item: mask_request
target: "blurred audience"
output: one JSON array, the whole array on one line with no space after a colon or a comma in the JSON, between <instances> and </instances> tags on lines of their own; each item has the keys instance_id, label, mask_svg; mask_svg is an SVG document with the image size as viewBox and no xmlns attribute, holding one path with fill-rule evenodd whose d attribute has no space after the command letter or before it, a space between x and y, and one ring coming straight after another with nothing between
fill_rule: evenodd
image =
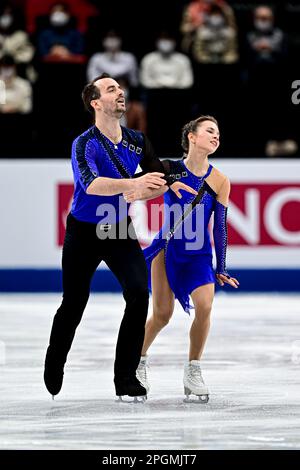
<instances>
[{"instance_id":1,"label":"blurred audience","mask_svg":"<svg viewBox=\"0 0 300 470\"><path fill-rule=\"evenodd\" d=\"M120 77L126 77L130 85L134 87L138 85L138 70L137 61L135 57L132 53L123 51L122 48L122 37L114 31L109 31L105 36L102 43L104 51L93 54L88 63L87 72L87 78L89 82L99 75L105 72L109 74L116 79Z\"/></svg>"},{"instance_id":2,"label":"blurred audience","mask_svg":"<svg viewBox=\"0 0 300 470\"><path fill-rule=\"evenodd\" d=\"M176 51L176 42L174 37L166 32L161 32L158 36L156 42L156 50L149 53L144 56L141 61L140 72L140 81L143 86L147 112L148 133L155 148L158 148L159 154L165 156L180 155L181 151L179 141L173 135L180 135L182 124L187 116L190 116L191 106L191 91L194 80L192 67L190 59L184 54Z\"/></svg>"},{"instance_id":3,"label":"blurred audience","mask_svg":"<svg viewBox=\"0 0 300 470\"><path fill-rule=\"evenodd\" d=\"M9 54L19 66L19 68L24 76L29 74L29 65L33 58L35 50L29 39L28 35L22 28L15 10L10 6L5 6L0 9L0 59Z\"/></svg>"},{"instance_id":4,"label":"blurred audience","mask_svg":"<svg viewBox=\"0 0 300 470\"><path fill-rule=\"evenodd\" d=\"M48 19L48 25L43 30L39 32L37 40L39 56L44 60L51 61L74 62L83 60L82 55L84 51L84 45L83 36L79 31L72 23L72 16L68 4L59 2L53 5L50 9Z\"/></svg>"},{"instance_id":5,"label":"blurred audience","mask_svg":"<svg viewBox=\"0 0 300 470\"><path fill-rule=\"evenodd\" d=\"M193 72L190 60L185 54L175 51L176 45L175 38L166 33L161 33L157 39L156 46L156 50L144 56L141 62L140 75L140 81L143 86L150 89L161 88L183 89L191 87L193 84Z\"/></svg>"},{"instance_id":6,"label":"blurred audience","mask_svg":"<svg viewBox=\"0 0 300 470\"><path fill-rule=\"evenodd\" d=\"M256 140L261 147L261 152L270 157L294 155L298 148L296 143L291 137L291 119L288 98L285 93L287 85L286 67L287 49L287 43L285 33L275 25L274 11L268 6L262 5L255 8L253 12L253 28L247 35L248 53L246 59L247 76L248 84L246 90L248 101L248 112L256 121L258 125ZM283 123L278 118L277 113L273 111L275 106L286 117Z\"/></svg>"},{"instance_id":7,"label":"blurred audience","mask_svg":"<svg viewBox=\"0 0 300 470\"><path fill-rule=\"evenodd\" d=\"M192 49L193 57L196 62L213 64L218 63L230 64L238 61L237 31L235 26L229 24L228 18L221 7L217 5L212 5L210 9L205 15L203 22L196 30Z\"/></svg>"},{"instance_id":8,"label":"blurred audience","mask_svg":"<svg viewBox=\"0 0 300 470\"><path fill-rule=\"evenodd\" d=\"M232 152L227 144L232 133L232 127L225 117L229 108L233 114L239 114L240 93L239 86L239 58L237 34L237 30L232 10L225 2L212 1L210 2L205 2L206 9L201 22L194 31L190 52L193 60L193 65L195 77L195 81L194 94L199 97L196 101L199 114L209 114L216 115L219 121L223 123L223 129L228 139L223 143L221 151L227 152Z\"/></svg>"},{"instance_id":9,"label":"blurred audience","mask_svg":"<svg viewBox=\"0 0 300 470\"><path fill-rule=\"evenodd\" d=\"M256 66L262 64L275 64L281 61L281 60L286 53L286 43L284 34L282 30L275 26L274 21L274 14L272 9L267 6L259 6L254 11L253 26L253 30L248 33L247 38L249 50L249 57L248 57L250 64Z\"/></svg>"},{"instance_id":10,"label":"blurred audience","mask_svg":"<svg viewBox=\"0 0 300 470\"><path fill-rule=\"evenodd\" d=\"M295 140L291 139L287 139L283 141L273 141L271 140L267 142L265 152L267 157L289 157L294 155L298 152L299 148L298 144Z\"/></svg>"},{"instance_id":11,"label":"blurred audience","mask_svg":"<svg viewBox=\"0 0 300 470\"><path fill-rule=\"evenodd\" d=\"M0 127L1 131L0 148L0 155L5 158L9 158L32 157L32 138L33 134L32 127L32 111L33 103L31 83L26 79L19 77L14 59L10 56L4 56L0 61L0 81L1 85L0 108Z\"/></svg>"},{"instance_id":12,"label":"blurred audience","mask_svg":"<svg viewBox=\"0 0 300 470\"><path fill-rule=\"evenodd\" d=\"M80 92L86 82L105 72L118 80L125 91L128 109L122 120L122 125L148 133L160 157L177 157L181 151L179 135L183 124L201 114L214 114L219 121L224 135L218 157L280 157L299 156L300 142L298 128L300 107L291 102L291 84L297 77L297 60L300 48L299 30L300 11L295 2L272 2L272 6L252 2L216 0L186 0L172 4L172 16L167 2L160 4L159 14L150 11L151 3L147 1L145 21L140 21L140 13L137 9L129 11L125 4L119 8L103 4L97 0L0 0L0 156L30 156L69 157L70 142L90 124L82 108ZM44 142L48 137L50 121L56 137L45 148ZM66 126L66 114L60 111L60 102L68 112L68 122ZM155 33L160 32L156 37L155 50L151 50ZM176 47L181 40L181 53ZM139 73L137 59L141 60ZM18 139L13 138L17 128Z\"/></svg>"},{"instance_id":13,"label":"blurred audience","mask_svg":"<svg viewBox=\"0 0 300 470\"><path fill-rule=\"evenodd\" d=\"M4 85L4 99L0 103L0 114L29 114L32 110L32 88L30 82L27 80L18 76L14 59L10 56L4 56L0 62L0 79Z\"/></svg>"},{"instance_id":14,"label":"blurred audience","mask_svg":"<svg viewBox=\"0 0 300 470\"><path fill-rule=\"evenodd\" d=\"M184 52L188 53L191 52L195 36L199 27L204 25L207 15L211 13L212 8L219 7L221 10L228 26L235 29L236 27L235 15L233 10L225 0L192 0L186 7L183 12L183 16L180 29L183 36L182 48Z\"/></svg>"},{"instance_id":15,"label":"blurred audience","mask_svg":"<svg viewBox=\"0 0 300 470\"><path fill-rule=\"evenodd\" d=\"M27 30L30 34L35 34L38 27L40 19L42 18L57 1L55 0L18 0L18 3L23 4L26 18ZM98 4L97 6L98 0L93 1L91 0L65 0L64 3L70 7L74 16L76 17L78 29L81 33L85 34L89 26L89 18L99 15Z\"/></svg>"}]
</instances>

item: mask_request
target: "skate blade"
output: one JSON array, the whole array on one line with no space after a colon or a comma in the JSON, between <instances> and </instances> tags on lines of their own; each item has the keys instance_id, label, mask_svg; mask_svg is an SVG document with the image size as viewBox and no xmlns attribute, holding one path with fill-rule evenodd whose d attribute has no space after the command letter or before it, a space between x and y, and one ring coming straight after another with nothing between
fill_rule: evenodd
<instances>
[{"instance_id":1,"label":"skate blade","mask_svg":"<svg viewBox=\"0 0 300 470\"><path fill-rule=\"evenodd\" d=\"M199 402L204 404L208 402L209 400L209 394L203 394L199 395L193 394L189 388L185 387L184 388L184 392L186 396L186 397L183 401L183 402L188 403L199 403ZM192 395L198 398L199 399L192 399L191 396Z\"/></svg>"},{"instance_id":2,"label":"skate blade","mask_svg":"<svg viewBox=\"0 0 300 470\"><path fill-rule=\"evenodd\" d=\"M184 400L182 401L185 403L199 403L204 404L208 403L209 399L209 395L195 395L195 397L198 397L193 399L192 400L191 395L193 394L188 394Z\"/></svg>"},{"instance_id":3,"label":"skate blade","mask_svg":"<svg viewBox=\"0 0 300 470\"><path fill-rule=\"evenodd\" d=\"M130 397L126 395L122 395L124 396L118 396L118 398L116 400L117 403L126 403L141 404L145 403L147 399L147 396L144 396Z\"/></svg>"}]
</instances>

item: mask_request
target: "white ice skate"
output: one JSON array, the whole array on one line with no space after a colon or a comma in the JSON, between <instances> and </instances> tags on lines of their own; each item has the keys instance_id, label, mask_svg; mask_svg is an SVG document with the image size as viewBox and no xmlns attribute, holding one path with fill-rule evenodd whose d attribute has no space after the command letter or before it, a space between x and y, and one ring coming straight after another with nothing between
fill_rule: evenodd
<instances>
[{"instance_id":1,"label":"white ice skate","mask_svg":"<svg viewBox=\"0 0 300 470\"><path fill-rule=\"evenodd\" d=\"M136 371L136 376L139 381L143 386L146 390L148 394L150 387L148 380L148 372L147 370L149 366L148 367L147 360L147 356L141 356L141 358L138 367Z\"/></svg>"},{"instance_id":2,"label":"white ice skate","mask_svg":"<svg viewBox=\"0 0 300 470\"><path fill-rule=\"evenodd\" d=\"M196 360L193 360L188 362L185 366L184 371L184 376L183 380L184 386L184 392L186 396L184 400L185 403L191 402L190 395L196 395L198 398L197 402L207 403L209 399L209 391L204 382L202 376L201 372L200 361Z\"/></svg>"}]
</instances>

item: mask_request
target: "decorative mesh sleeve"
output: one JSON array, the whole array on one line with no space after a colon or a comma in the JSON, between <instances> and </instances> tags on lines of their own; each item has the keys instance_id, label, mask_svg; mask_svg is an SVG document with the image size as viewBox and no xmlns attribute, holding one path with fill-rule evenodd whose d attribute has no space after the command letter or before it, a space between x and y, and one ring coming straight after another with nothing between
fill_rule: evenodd
<instances>
[{"instance_id":1,"label":"decorative mesh sleeve","mask_svg":"<svg viewBox=\"0 0 300 470\"><path fill-rule=\"evenodd\" d=\"M141 169L142 167L143 172L135 175L135 177L141 176L148 172L160 172L165 174L164 178L168 186L172 185L176 180L173 176L169 175L170 171L170 164L168 160L161 161L156 155L152 145L148 137L144 135L144 156L140 163Z\"/></svg>"},{"instance_id":2,"label":"decorative mesh sleeve","mask_svg":"<svg viewBox=\"0 0 300 470\"><path fill-rule=\"evenodd\" d=\"M215 248L217 265L216 268L216 274L222 274L230 278L230 276L227 272L226 265L226 259L227 243L228 239L227 234L227 214L228 208L226 207L218 201L216 201L215 209L214 214L214 224L213 233Z\"/></svg>"},{"instance_id":3,"label":"decorative mesh sleeve","mask_svg":"<svg viewBox=\"0 0 300 470\"><path fill-rule=\"evenodd\" d=\"M171 174L171 165L170 160L163 160L161 162L163 166L165 175L164 178L166 181L167 186L169 186L170 187L175 181L176 183L176 178L174 174Z\"/></svg>"}]
</instances>

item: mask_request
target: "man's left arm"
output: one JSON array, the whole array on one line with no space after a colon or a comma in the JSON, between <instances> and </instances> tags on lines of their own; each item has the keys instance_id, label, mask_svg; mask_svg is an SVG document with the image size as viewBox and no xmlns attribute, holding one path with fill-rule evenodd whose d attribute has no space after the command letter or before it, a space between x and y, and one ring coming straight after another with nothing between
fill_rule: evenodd
<instances>
[{"instance_id":1,"label":"man's left arm","mask_svg":"<svg viewBox=\"0 0 300 470\"><path fill-rule=\"evenodd\" d=\"M143 138L143 156L139 164L142 170L142 172L135 175L134 177L137 177L148 172L158 172L166 174L164 178L169 186L175 181L169 176L170 172L170 166L168 161L163 162L158 158L150 141L146 135L142 134Z\"/></svg>"},{"instance_id":2,"label":"man's left arm","mask_svg":"<svg viewBox=\"0 0 300 470\"><path fill-rule=\"evenodd\" d=\"M139 191L129 191L124 194L124 198L129 202L133 202L136 200L146 200L155 198L161 195L170 188L175 193L178 198L181 198L180 190L184 190L192 194L197 195L197 191L185 184L176 180L175 175L171 173L170 160L161 161L156 155L150 140L143 134L144 145L143 146L143 157L139 164L143 171L134 175L134 178L138 177L148 172L160 172L166 175L162 178L166 180L166 185L162 191L162 188L153 190Z\"/></svg>"}]
</instances>

